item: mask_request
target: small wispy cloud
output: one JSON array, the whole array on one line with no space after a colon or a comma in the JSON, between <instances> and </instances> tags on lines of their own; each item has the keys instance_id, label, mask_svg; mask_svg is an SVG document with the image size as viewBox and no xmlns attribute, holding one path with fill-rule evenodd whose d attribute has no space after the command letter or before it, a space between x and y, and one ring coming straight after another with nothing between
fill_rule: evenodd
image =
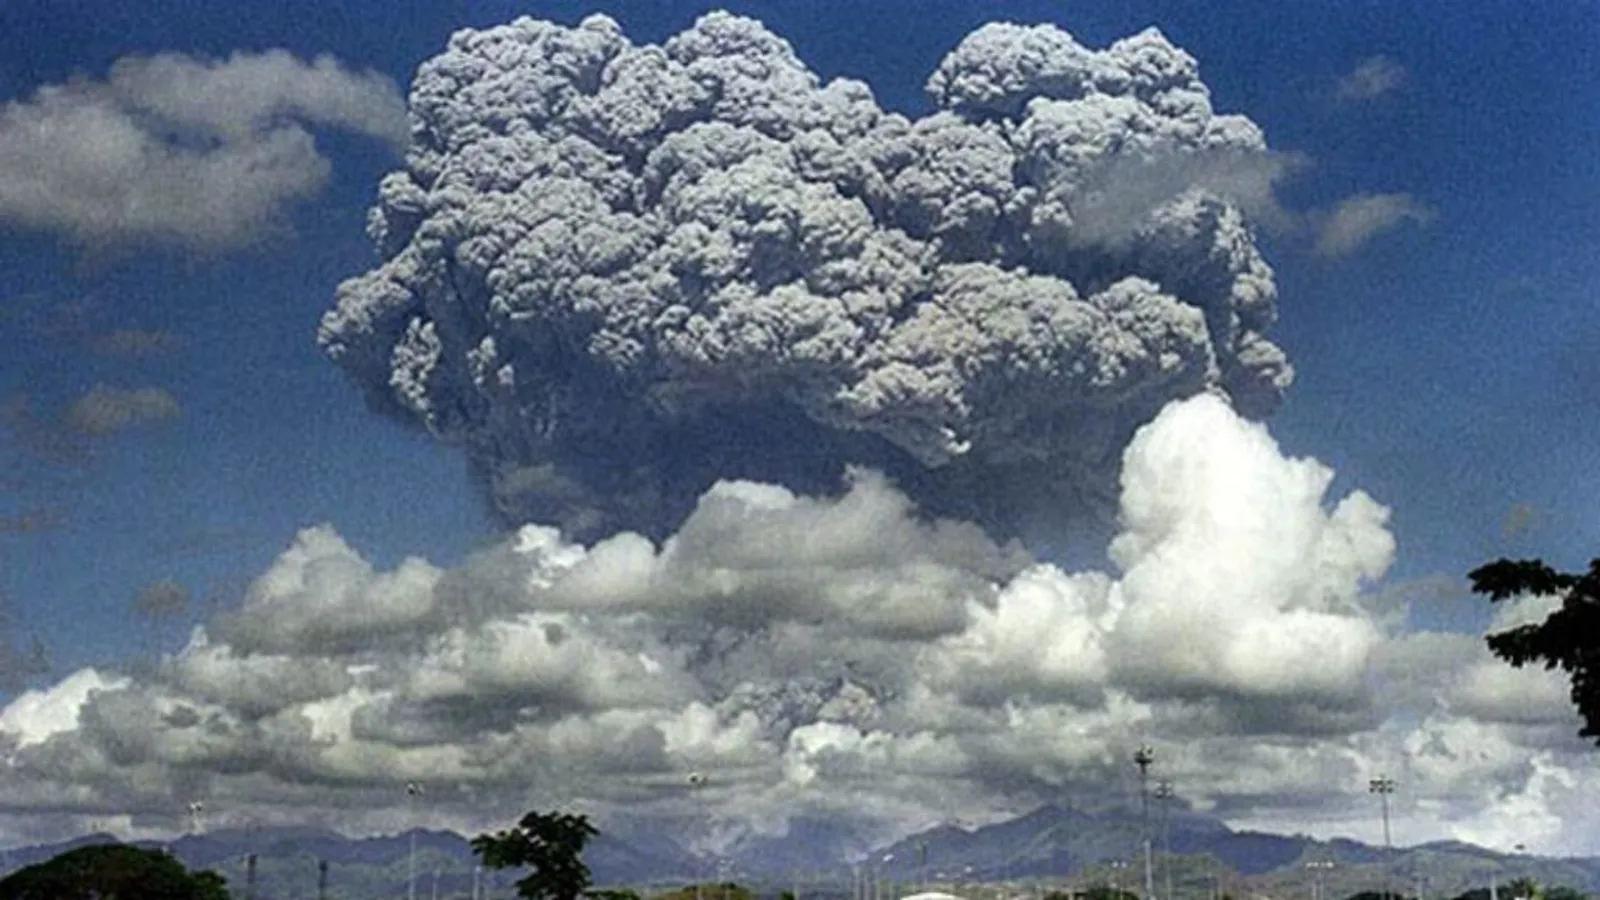
<instances>
[{"instance_id":1,"label":"small wispy cloud","mask_svg":"<svg viewBox=\"0 0 1600 900\"><path fill-rule=\"evenodd\" d=\"M68 409L64 422L72 431L91 437L106 437L139 425L173 419L181 415L181 407L173 395L164 389L152 387L126 389L97 384Z\"/></svg>"},{"instance_id":2,"label":"small wispy cloud","mask_svg":"<svg viewBox=\"0 0 1600 900\"><path fill-rule=\"evenodd\" d=\"M56 508L34 508L12 514L0 515L0 535L27 535L57 529L66 523L66 515L63 510Z\"/></svg>"},{"instance_id":3,"label":"small wispy cloud","mask_svg":"<svg viewBox=\"0 0 1600 900\"><path fill-rule=\"evenodd\" d=\"M1314 250L1318 256L1333 257L1346 255L1360 248L1373 238L1406 222L1425 224L1435 217L1433 210L1406 193L1358 194L1344 199L1331 212L1312 218L1316 236Z\"/></svg>"},{"instance_id":4,"label":"small wispy cloud","mask_svg":"<svg viewBox=\"0 0 1600 900\"><path fill-rule=\"evenodd\" d=\"M191 592L181 584L169 579L164 579L147 584L136 592L131 602L132 611L142 619L153 621L167 619L181 615L189 608L192 600Z\"/></svg>"},{"instance_id":5,"label":"small wispy cloud","mask_svg":"<svg viewBox=\"0 0 1600 900\"><path fill-rule=\"evenodd\" d=\"M118 329L97 336L89 341L88 348L98 355L128 361L138 361L167 356L178 348L180 341L176 335L170 332L158 330Z\"/></svg>"},{"instance_id":6,"label":"small wispy cloud","mask_svg":"<svg viewBox=\"0 0 1600 900\"><path fill-rule=\"evenodd\" d=\"M1406 82L1407 72L1401 65L1385 56L1377 55L1365 59L1358 63L1355 69L1340 79L1337 88L1337 96L1341 101L1352 102L1370 101L1400 88Z\"/></svg>"}]
</instances>

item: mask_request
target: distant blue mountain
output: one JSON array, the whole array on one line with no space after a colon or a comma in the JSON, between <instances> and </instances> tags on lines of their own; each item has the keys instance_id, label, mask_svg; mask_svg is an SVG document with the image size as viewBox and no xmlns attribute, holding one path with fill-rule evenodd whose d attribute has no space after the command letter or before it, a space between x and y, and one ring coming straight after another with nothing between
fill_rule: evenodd
<instances>
[{"instance_id":1,"label":"distant blue mountain","mask_svg":"<svg viewBox=\"0 0 1600 900\"><path fill-rule=\"evenodd\" d=\"M850 829L824 820L796 819L782 836L752 836L731 846L716 858L698 856L670 835L641 828L600 833L585 853L597 885L652 890L726 878L776 891L798 885L809 898L845 897L855 876L902 884L1035 880L1102 872L1112 860L1138 861L1142 820L1136 811L1116 808L1083 809L1049 804L1012 819L972 829L943 824L866 851ZM169 842L139 842L144 846L166 846L189 867L215 869L227 877L235 897L262 900L299 900L316 896L319 862L327 862L330 900L386 900L407 895L407 876L414 871L417 898L452 900L469 896L477 862L465 837L452 832L420 829L395 835L353 838L320 827L221 829ZM1345 875L1384 868L1385 850L1349 840L1317 841L1308 837L1233 830L1219 820L1187 811L1174 811L1166 829L1154 813L1150 823L1157 853L1164 852L1168 839L1174 858L1204 860L1243 876L1283 880L1307 877L1302 863L1311 858L1333 860ZM1600 860L1538 861L1509 857L1461 842L1445 841L1394 850L1387 865L1398 872L1449 871L1454 884L1494 869L1591 890L1600 885ZM5 856L10 869L38 863L75 847L116 840L96 833L59 843L11 849ZM479 872L482 883L504 898L518 874ZM253 853L257 857L253 886L244 861ZM417 846L414 866L410 856L413 835Z\"/></svg>"}]
</instances>

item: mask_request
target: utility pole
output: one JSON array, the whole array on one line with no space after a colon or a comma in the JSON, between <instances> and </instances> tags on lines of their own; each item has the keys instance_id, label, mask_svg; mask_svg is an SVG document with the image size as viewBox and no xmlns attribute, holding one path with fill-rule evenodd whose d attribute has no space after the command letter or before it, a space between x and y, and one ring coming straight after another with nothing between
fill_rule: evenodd
<instances>
[{"instance_id":1,"label":"utility pole","mask_svg":"<svg viewBox=\"0 0 1600 900\"><path fill-rule=\"evenodd\" d=\"M254 852L246 855L246 900L256 900L256 888L257 856Z\"/></svg>"},{"instance_id":2,"label":"utility pole","mask_svg":"<svg viewBox=\"0 0 1600 900\"><path fill-rule=\"evenodd\" d=\"M1306 863L1306 868L1311 871L1312 879L1312 895L1311 900L1322 900L1322 881L1323 873L1333 868L1333 862L1329 860L1315 860Z\"/></svg>"},{"instance_id":3,"label":"utility pole","mask_svg":"<svg viewBox=\"0 0 1600 900\"><path fill-rule=\"evenodd\" d=\"M1380 775L1369 780L1369 792L1378 795L1380 799L1385 850L1384 861L1384 896L1392 895L1392 844L1389 814L1389 796L1395 791L1397 784L1393 779L1385 775Z\"/></svg>"},{"instance_id":4,"label":"utility pole","mask_svg":"<svg viewBox=\"0 0 1600 900\"><path fill-rule=\"evenodd\" d=\"M317 896L318 900L326 900L327 894L329 863L327 859L321 859L318 863L318 881Z\"/></svg>"},{"instance_id":5,"label":"utility pole","mask_svg":"<svg viewBox=\"0 0 1600 900\"><path fill-rule=\"evenodd\" d=\"M1147 745L1141 745L1134 754L1134 761L1139 768L1141 803L1141 839L1144 858L1145 892L1145 900L1154 900L1154 880L1152 846L1149 829L1149 811L1148 770L1154 759L1154 749Z\"/></svg>"},{"instance_id":6,"label":"utility pole","mask_svg":"<svg viewBox=\"0 0 1600 900\"><path fill-rule=\"evenodd\" d=\"M699 805L700 791L707 783L706 776L698 772L691 772L687 779L697 806ZM698 871L696 875L696 900L704 900L703 887L704 862L696 866Z\"/></svg>"},{"instance_id":7,"label":"utility pole","mask_svg":"<svg viewBox=\"0 0 1600 900\"><path fill-rule=\"evenodd\" d=\"M408 868L407 891L408 900L415 900L415 877L416 831L415 805L417 798L423 793L423 786L417 782L406 783L409 835Z\"/></svg>"},{"instance_id":8,"label":"utility pole","mask_svg":"<svg viewBox=\"0 0 1600 900\"><path fill-rule=\"evenodd\" d=\"M1064 873L1070 879L1072 875L1074 859L1072 847L1074 833L1072 820L1074 813L1074 806L1073 795L1069 792L1066 799L1066 806L1063 830L1063 837ZM1072 894L1069 883L1069 896Z\"/></svg>"},{"instance_id":9,"label":"utility pole","mask_svg":"<svg viewBox=\"0 0 1600 900\"><path fill-rule=\"evenodd\" d=\"M1156 796L1161 802L1161 824L1163 835L1164 900L1174 900L1174 894L1172 872L1172 858L1170 816L1170 804L1175 795L1173 784L1167 780L1162 780L1157 785Z\"/></svg>"}]
</instances>

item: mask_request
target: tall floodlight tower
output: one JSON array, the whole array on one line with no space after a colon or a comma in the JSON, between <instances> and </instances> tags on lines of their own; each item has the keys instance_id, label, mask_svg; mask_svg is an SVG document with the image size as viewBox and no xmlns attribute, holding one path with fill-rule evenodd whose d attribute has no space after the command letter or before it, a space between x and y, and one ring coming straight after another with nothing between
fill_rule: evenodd
<instances>
[{"instance_id":1,"label":"tall floodlight tower","mask_svg":"<svg viewBox=\"0 0 1600 900\"><path fill-rule=\"evenodd\" d=\"M1155 794L1161 804L1161 825L1163 841L1164 900L1173 900L1174 896L1172 869L1171 831L1170 822L1170 804L1175 795L1173 784L1167 780L1162 780L1157 785Z\"/></svg>"},{"instance_id":2,"label":"tall floodlight tower","mask_svg":"<svg viewBox=\"0 0 1600 900\"><path fill-rule=\"evenodd\" d=\"M1389 813L1389 796L1395 791L1397 784L1393 779L1385 775L1380 775L1369 780L1369 792L1378 795L1380 799L1385 852L1384 859L1384 893L1387 897L1391 892L1392 870L1392 844Z\"/></svg>"},{"instance_id":3,"label":"tall floodlight tower","mask_svg":"<svg viewBox=\"0 0 1600 900\"><path fill-rule=\"evenodd\" d=\"M691 772L688 777L688 783L698 804L701 790L707 784L708 780L704 774L697 772ZM696 866L700 870L696 875L696 900L704 900L703 889L703 866Z\"/></svg>"},{"instance_id":4,"label":"tall floodlight tower","mask_svg":"<svg viewBox=\"0 0 1600 900\"><path fill-rule=\"evenodd\" d=\"M1154 897L1154 877L1152 847L1149 828L1149 801L1148 780L1149 768L1154 760L1154 749L1147 745L1141 745L1134 754L1134 761L1139 768L1141 803L1141 838L1144 861L1145 899L1150 900Z\"/></svg>"},{"instance_id":5,"label":"tall floodlight tower","mask_svg":"<svg viewBox=\"0 0 1600 900\"><path fill-rule=\"evenodd\" d=\"M1311 872L1312 880L1311 900L1322 900L1323 875L1333 868L1334 864L1331 860L1314 860L1306 863L1305 867Z\"/></svg>"},{"instance_id":6,"label":"tall floodlight tower","mask_svg":"<svg viewBox=\"0 0 1600 900\"><path fill-rule=\"evenodd\" d=\"M408 782L406 786L407 795L408 821L410 825L409 836L407 894L409 900L415 900L415 867L416 845L416 827L415 806L418 799L423 793L423 786L417 782Z\"/></svg>"}]
</instances>

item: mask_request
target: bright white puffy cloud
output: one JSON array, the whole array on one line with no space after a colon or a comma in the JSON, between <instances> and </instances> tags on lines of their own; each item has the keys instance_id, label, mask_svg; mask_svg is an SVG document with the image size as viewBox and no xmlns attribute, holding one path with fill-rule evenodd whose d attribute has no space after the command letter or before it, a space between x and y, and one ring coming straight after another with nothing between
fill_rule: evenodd
<instances>
[{"instance_id":1,"label":"bright white puffy cloud","mask_svg":"<svg viewBox=\"0 0 1600 900\"><path fill-rule=\"evenodd\" d=\"M600 607L689 616L734 628L755 629L783 621L846 628L853 633L888 639L924 640L964 628L967 601L992 595L995 582L1020 569L1028 560L1019 548L998 546L974 526L945 520L920 521L906 496L874 473L858 472L843 497L825 501L799 497L783 488L746 482L720 482L705 493L694 511L658 552L646 539L629 533L599 543L552 592L559 601L585 608Z\"/></svg>"},{"instance_id":2,"label":"bright white puffy cloud","mask_svg":"<svg viewBox=\"0 0 1600 900\"><path fill-rule=\"evenodd\" d=\"M604 816L677 817L697 803L715 825L695 839L724 845L744 835L780 833L789 815L848 820L861 840L960 816L980 820L1069 789L1113 796L1129 787L1128 747L1149 741L1188 801L1242 824L1293 825L1314 803L1324 829L1368 835L1363 780L1383 771L1402 781L1395 821L1406 837L1495 836L1496 816L1515 816L1538 836L1552 816L1574 822L1563 785L1593 782L1554 683L1499 667L1475 636L1396 632L1367 586L1384 574L1395 551L1384 508L1360 492L1329 498L1330 472L1315 460L1286 458L1267 433L1209 395L1170 405L1136 436L1125 457L1120 534L1110 547L1113 570L1071 572L994 543L973 527L924 515L882 476L859 471L837 496L807 497L769 485L728 481L709 490L675 534L660 543L626 533L584 547L532 525L447 572L417 559L380 572L326 526L303 531L244 595L238 609L197 630L185 646L138 680L88 670L14 701L0 716L19 779L0 779L0 791L18 808L128 811L178 816L187 797L207 797L220 825L231 815L287 816L288 802L322 820L369 828L396 821L406 780L428 783L431 823L473 829L537 803L581 806ZM1500 609L1499 625L1537 616L1549 600L1522 600ZM685 776L703 771L712 785L690 799Z\"/></svg>"},{"instance_id":3,"label":"bright white puffy cloud","mask_svg":"<svg viewBox=\"0 0 1600 900\"><path fill-rule=\"evenodd\" d=\"M95 692L124 688L129 682L125 677L103 674L92 667L76 671L48 689L26 691L12 700L0 714L0 731L9 736L19 748L41 743L58 734L69 734L78 727L81 709Z\"/></svg>"},{"instance_id":4,"label":"bright white puffy cloud","mask_svg":"<svg viewBox=\"0 0 1600 900\"><path fill-rule=\"evenodd\" d=\"M346 652L373 648L386 643L413 641L439 626L434 590L441 572L421 559L408 558L393 572L379 573L327 525L302 530L288 550L250 588L239 611L224 617L218 629L227 642L247 652Z\"/></svg>"},{"instance_id":5,"label":"bright white puffy cloud","mask_svg":"<svg viewBox=\"0 0 1600 900\"><path fill-rule=\"evenodd\" d=\"M1137 436L1125 455L1122 532L1111 544L1110 555L1125 572L1119 585L1127 608L1113 634L1118 681L1151 696L1295 697L1341 704L1361 696L1369 655L1381 638L1378 629L1357 601L1362 587L1389 569L1395 545L1386 527L1388 512L1362 492L1351 493L1328 512L1321 504L1334 473L1314 460L1284 458L1263 426L1241 422L1219 398L1207 396L1171 406Z\"/></svg>"}]
</instances>

